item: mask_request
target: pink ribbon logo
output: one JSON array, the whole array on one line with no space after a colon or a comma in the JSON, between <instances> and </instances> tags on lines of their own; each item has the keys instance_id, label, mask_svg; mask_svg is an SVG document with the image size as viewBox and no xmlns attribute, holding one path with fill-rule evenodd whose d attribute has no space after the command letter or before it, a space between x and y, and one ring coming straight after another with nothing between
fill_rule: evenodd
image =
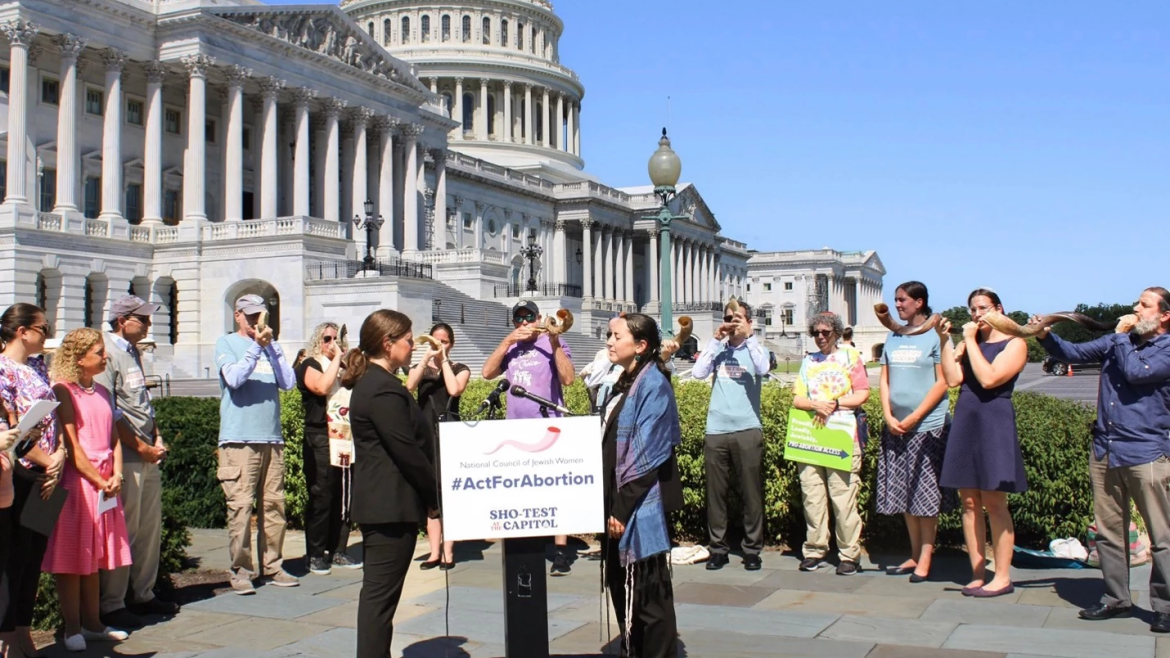
<instances>
[{"instance_id":1,"label":"pink ribbon logo","mask_svg":"<svg viewBox=\"0 0 1170 658\"><path fill-rule=\"evenodd\" d=\"M512 439L505 440L489 451L483 454L490 455L495 453L506 446L511 446L521 451L531 453L542 452L549 449L558 441L562 431L556 427L549 427L545 435L540 441L533 443L524 443L520 441Z\"/></svg>"}]
</instances>

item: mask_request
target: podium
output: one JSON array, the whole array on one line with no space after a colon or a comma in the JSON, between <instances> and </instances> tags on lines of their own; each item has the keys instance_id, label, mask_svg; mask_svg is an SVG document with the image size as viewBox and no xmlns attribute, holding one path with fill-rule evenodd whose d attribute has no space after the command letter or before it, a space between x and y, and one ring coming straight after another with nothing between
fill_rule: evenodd
<instances>
[{"instance_id":1,"label":"podium","mask_svg":"<svg viewBox=\"0 0 1170 658\"><path fill-rule=\"evenodd\" d=\"M604 482L601 450L602 432L597 416L440 423L440 455L444 540L453 541L499 538L503 539L503 587L505 614L505 653L508 658L548 658L549 650L545 548L552 536L604 532Z\"/></svg>"}]
</instances>

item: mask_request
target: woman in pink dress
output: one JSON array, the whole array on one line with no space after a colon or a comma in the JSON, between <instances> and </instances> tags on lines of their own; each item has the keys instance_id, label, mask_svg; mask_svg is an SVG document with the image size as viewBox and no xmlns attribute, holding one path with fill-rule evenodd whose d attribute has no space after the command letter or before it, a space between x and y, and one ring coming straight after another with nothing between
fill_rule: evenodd
<instances>
[{"instance_id":1,"label":"woman in pink dress","mask_svg":"<svg viewBox=\"0 0 1170 658\"><path fill-rule=\"evenodd\" d=\"M114 436L113 410L109 391L92 379L105 370L107 358L102 334L94 328L75 329L66 335L53 359L50 372L60 406L57 410L69 456L61 481L69 495L50 539L41 570L55 574L64 625L64 641L67 651L85 651L87 640L121 641L129 636L123 631L107 627L100 622L99 570L110 570L129 565L131 560L124 516L119 494L123 482L121 445ZM112 498L115 505L103 511L98 510L105 498Z\"/></svg>"}]
</instances>

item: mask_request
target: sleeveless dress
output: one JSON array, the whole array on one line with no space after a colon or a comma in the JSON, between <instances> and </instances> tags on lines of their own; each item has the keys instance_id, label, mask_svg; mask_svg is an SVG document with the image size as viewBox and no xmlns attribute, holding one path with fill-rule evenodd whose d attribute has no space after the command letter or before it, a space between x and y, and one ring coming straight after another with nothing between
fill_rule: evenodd
<instances>
[{"instance_id":1,"label":"sleeveless dress","mask_svg":"<svg viewBox=\"0 0 1170 658\"><path fill-rule=\"evenodd\" d=\"M1026 477L1017 433L1015 412L1011 397L1018 375L1000 387L989 389L982 387L973 372L968 358L964 356L962 363L964 379L954 411L952 424L947 444L940 483L942 487L1021 493L1027 490ZM991 343L980 342L979 349L990 363L1009 345L1011 339Z\"/></svg>"},{"instance_id":2,"label":"sleeveless dress","mask_svg":"<svg viewBox=\"0 0 1170 658\"><path fill-rule=\"evenodd\" d=\"M68 490L68 496L49 541L42 565L42 571L58 574L90 575L100 570L110 570L131 564L131 558L123 509L120 495L115 508L98 515L100 491L81 475L77 469L67 462L62 474L61 486ZM98 383L90 393L74 383L66 383L73 404L79 444L91 463L103 478L110 478L114 467L111 435L113 427L113 411L108 390Z\"/></svg>"}]
</instances>

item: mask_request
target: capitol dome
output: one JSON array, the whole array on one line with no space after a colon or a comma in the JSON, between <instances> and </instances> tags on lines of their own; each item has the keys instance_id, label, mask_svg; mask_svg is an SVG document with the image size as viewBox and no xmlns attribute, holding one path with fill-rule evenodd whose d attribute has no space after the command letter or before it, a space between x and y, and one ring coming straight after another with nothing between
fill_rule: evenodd
<instances>
[{"instance_id":1,"label":"capitol dome","mask_svg":"<svg viewBox=\"0 0 1170 658\"><path fill-rule=\"evenodd\" d=\"M506 167L533 173L558 183L588 178L581 155L580 104L585 91L576 73L559 63L558 41L565 27L547 0L495 0L459 3L418 0L342 0L341 8L392 55L411 64L418 78L442 99L450 116L463 124L449 135L450 149Z\"/></svg>"}]
</instances>

